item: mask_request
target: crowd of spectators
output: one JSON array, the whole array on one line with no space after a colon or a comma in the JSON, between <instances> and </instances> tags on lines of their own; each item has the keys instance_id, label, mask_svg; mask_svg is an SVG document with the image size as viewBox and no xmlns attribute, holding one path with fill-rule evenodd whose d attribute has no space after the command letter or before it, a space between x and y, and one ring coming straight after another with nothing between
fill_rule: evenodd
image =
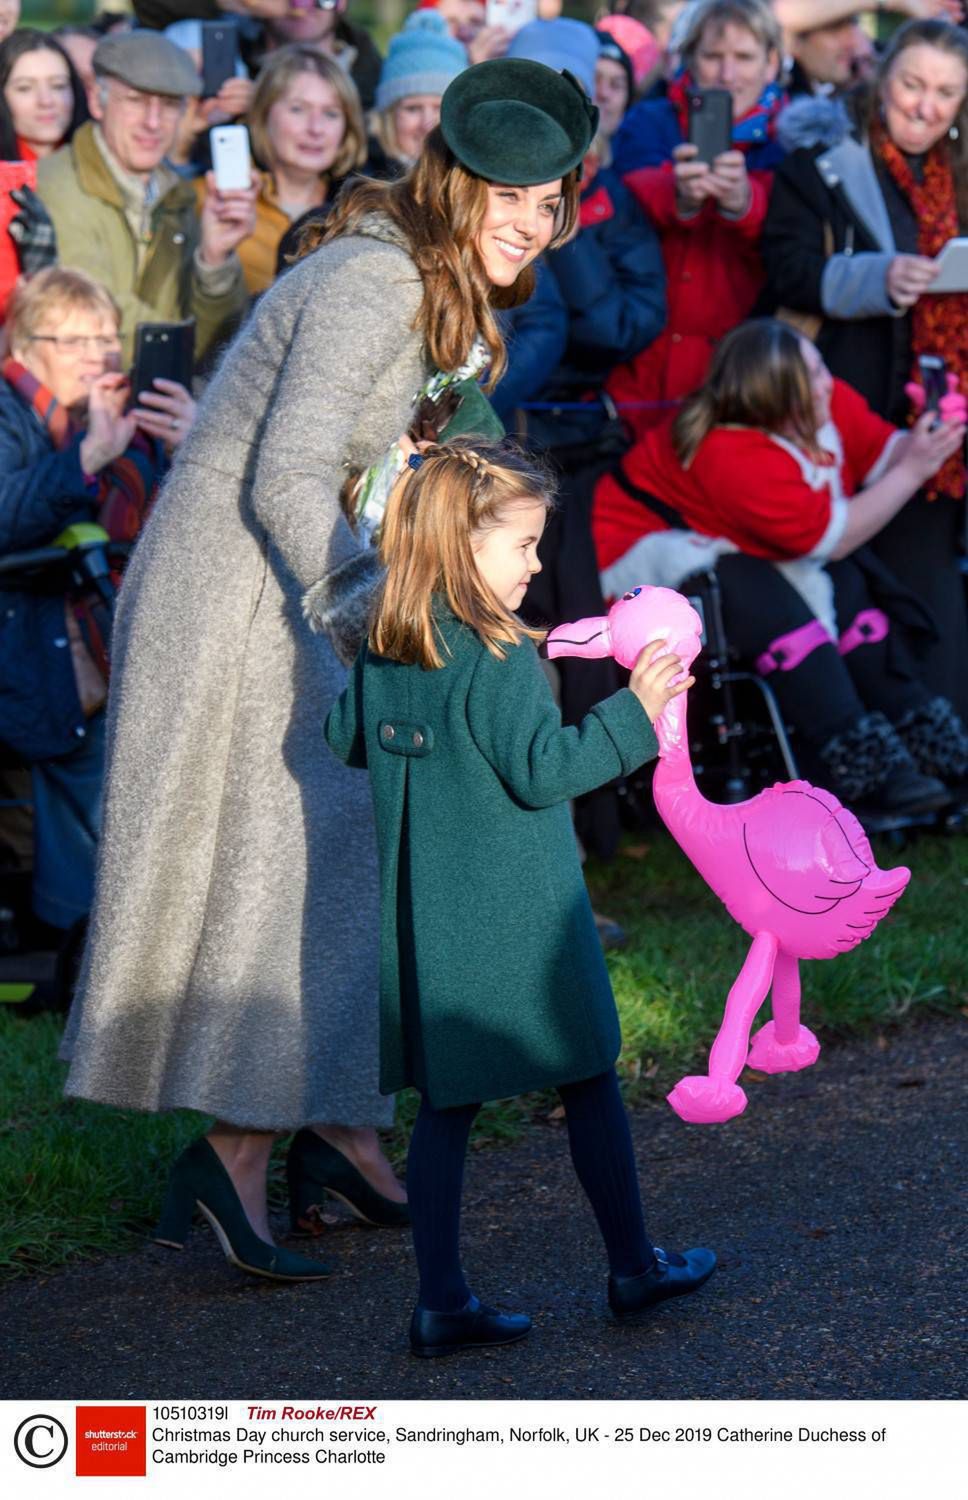
<instances>
[{"instance_id":1,"label":"crowd of spectators","mask_svg":"<svg viewBox=\"0 0 968 1500\"><path fill-rule=\"evenodd\" d=\"M824 781L848 800L894 811L938 808L968 781L968 616L965 599L964 391L968 388L968 293L931 294L935 258L948 240L968 233L968 41L961 0L882 0L863 23L850 0L614 0L591 21L560 15L560 0L538 0L538 17L513 34L488 23L484 0L422 0L381 50L344 0L133 0L135 17L110 13L48 33L20 25L18 0L0 0L0 299L7 321L0 378L0 553L48 545L74 520L93 520L131 542L193 417L209 371L257 300L318 231L350 178L399 179L417 162L448 84L467 67L506 54L569 70L599 108L599 131L584 164L578 233L539 261L533 297L501 315L509 362L491 400L506 429L558 468L563 499L543 541L544 566L523 607L536 622L597 613L605 597L635 582L681 584L701 561L720 570L733 643L772 684ZM97 774L104 692L84 693L92 652L82 605L23 585L0 577L0 742L33 772L35 806L53 811L36 856L39 915L64 928L86 911L99 813ZM140 392L127 388L139 324L194 322L195 376ZM690 99L709 88L728 92L733 116L729 146L707 162L690 139ZM253 164L247 186L218 187L209 131L233 123L247 124ZM232 28L237 48L228 75L206 89L203 28L214 21ZM939 415L918 416L919 356L944 358L951 388ZM575 720L602 686L585 668L560 683L564 716ZM599 804L581 828L586 840L608 848Z\"/></svg>"}]
</instances>

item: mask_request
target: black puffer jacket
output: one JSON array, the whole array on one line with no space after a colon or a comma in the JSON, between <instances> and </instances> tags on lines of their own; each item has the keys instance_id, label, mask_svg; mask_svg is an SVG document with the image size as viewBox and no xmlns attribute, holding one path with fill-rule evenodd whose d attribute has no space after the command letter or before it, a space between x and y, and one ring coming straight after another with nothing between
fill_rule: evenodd
<instances>
[{"instance_id":1,"label":"black puffer jacket","mask_svg":"<svg viewBox=\"0 0 968 1500\"><path fill-rule=\"evenodd\" d=\"M895 253L913 253L916 245L905 242L904 207L887 201L884 178L866 143L859 139L842 102L807 98L795 102L781 115L777 133L789 155L777 169L761 246L768 279L767 297L770 310L789 309L821 319L816 341L831 371L861 391L875 410L892 421L904 421L906 406L903 388L911 367L911 316L892 305L886 289L886 272Z\"/></svg>"}]
</instances>

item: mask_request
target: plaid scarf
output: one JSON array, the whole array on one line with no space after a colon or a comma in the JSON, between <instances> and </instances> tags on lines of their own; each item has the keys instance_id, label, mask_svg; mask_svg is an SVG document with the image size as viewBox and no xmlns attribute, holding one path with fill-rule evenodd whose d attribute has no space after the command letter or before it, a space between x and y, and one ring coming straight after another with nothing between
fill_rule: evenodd
<instances>
[{"instance_id":1,"label":"plaid scarf","mask_svg":"<svg viewBox=\"0 0 968 1500\"><path fill-rule=\"evenodd\" d=\"M137 432L126 454L106 465L98 477L96 520L113 542L133 542L141 530L154 497L161 460L161 447ZM8 357L0 367L0 375L35 414L48 433L55 448L60 451L66 448L83 429L47 388L18 361ZM97 622L97 596L82 596L72 599L73 609L95 663L106 680L109 670L108 651ZM120 585L120 571L115 571L115 586Z\"/></svg>"},{"instance_id":2,"label":"plaid scarf","mask_svg":"<svg viewBox=\"0 0 968 1500\"><path fill-rule=\"evenodd\" d=\"M96 522L105 529L112 541L133 541L140 532L150 507L159 467L159 447L142 434L136 433L133 441L126 453L106 466L98 477ZM83 429L46 387L21 364L12 358L7 358L0 367L0 374L37 416L58 451L65 449Z\"/></svg>"},{"instance_id":3,"label":"plaid scarf","mask_svg":"<svg viewBox=\"0 0 968 1500\"><path fill-rule=\"evenodd\" d=\"M947 241L961 233L948 144L943 139L924 155L922 181L917 180L906 157L888 135L881 121L875 121L871 134L872 145L917 217L917 254L934 259ZM911 379L919 384L921 379L917 361L919 355L936 354L944 358L948 371L957 377L959 390L968 386L968 295L962 293L928 294L919 297L912 310L912 346L914 357ZM924 491L931 501L941 496L963 499L966 485L966 468L963 455L953 454Z\"/></svg>"}]
</instances>

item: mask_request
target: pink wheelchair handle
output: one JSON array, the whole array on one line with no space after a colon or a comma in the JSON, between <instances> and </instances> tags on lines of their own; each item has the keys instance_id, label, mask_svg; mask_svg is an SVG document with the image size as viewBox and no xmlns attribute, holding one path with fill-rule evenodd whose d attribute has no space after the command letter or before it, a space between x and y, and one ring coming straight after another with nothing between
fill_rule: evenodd
<instances>
[{"instance_id":1,"label":"pink wheelchair handle","mask_svg":"<svg viewBox=\"0 0 968 1500\"><path fill-rule=\"evenodd\" d=\"M776 670L787 671L793 670L818 648L833 643L832 638L818 620L811 621L775 639L756 660L756 669L760 676L766 676Z\"/></svg>"},{"instance_id":2,"label":"pink wheelchair handle","mask_svg":"<svg viewBox=\"0 0 968 1500\"><path fill-rule=\"evenodd\" d=\"M886 638L890 629L889 619L883 611L875 608L869 608L860 612L841 635L838 645L839 652L843 657L858 647L867 644L874 644Z\"/></svg>"}]
</instances>

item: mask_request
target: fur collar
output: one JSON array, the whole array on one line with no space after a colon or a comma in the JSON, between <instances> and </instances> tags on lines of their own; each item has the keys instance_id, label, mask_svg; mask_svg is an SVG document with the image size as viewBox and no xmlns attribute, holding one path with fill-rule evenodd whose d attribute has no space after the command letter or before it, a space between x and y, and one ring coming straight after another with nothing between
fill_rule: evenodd
<instances>
[{"instance_id":1,"label":"fur collar","mask_svg":"<svg viewBox=\"0 0 968 1500\"><path fill-rule=\"evenodd\" d=\"M828 150L841 144L852 133L852 122L842 99L806 96L798 98L780 114L777 124L777 138L786 153L790 153L798 149L814 149L818 147Z\"/></svg>"}]
</instances>

